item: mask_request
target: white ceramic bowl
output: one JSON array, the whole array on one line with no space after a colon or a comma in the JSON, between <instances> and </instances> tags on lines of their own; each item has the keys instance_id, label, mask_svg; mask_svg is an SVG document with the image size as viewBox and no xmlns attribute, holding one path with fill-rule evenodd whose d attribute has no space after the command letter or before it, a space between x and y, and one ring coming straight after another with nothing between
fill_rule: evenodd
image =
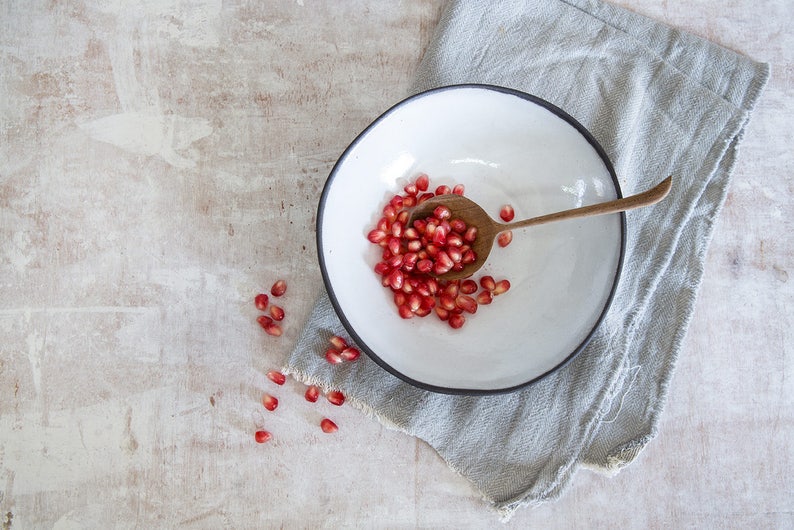
<instances>
[{"instance_id":1,"label":"white ceramic bowl","mask_svg":"<svg viewBox=\"0 0 794 530\"><path fill-rule=\"evenodd\" d=\"M432 189L441 184L465 184L466 194L497 219L500 206L510 203L515 209L515 220L618 198L621 192L610 162L591 134L564 112L539 98L499 87L480 85L457 85L428 91L406 99L385 112L353 141L333 168L322 193L317 218L318 254L324 281L334 307L347 331L369 356L388 371L417 386L437 392L479 394L511 391L533 382L566 363L587 344L609 306L621 270L625 228L623 213L565 221L516 231L512 243L505 248L496 247L477 277L486 274L511 280L511 289L467 318L466 326L455 331L432 314L424 318L402 319L397 314L391 291L383 287L373 267L380 259L380 249L365 238L380 217L383 205L421 172L429 174Z\"/></svg>"}]
</instances>

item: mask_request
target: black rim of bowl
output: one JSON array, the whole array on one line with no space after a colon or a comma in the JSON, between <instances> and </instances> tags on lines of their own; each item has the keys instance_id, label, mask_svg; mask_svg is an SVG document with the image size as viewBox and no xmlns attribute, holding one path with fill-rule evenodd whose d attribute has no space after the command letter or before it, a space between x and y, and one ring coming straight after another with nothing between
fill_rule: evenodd
<instances>
[{"instance_id":1,"label":"black rim of bowl","mask_svg":"<svg viewBox=\"0 0 794 530\"><path fill-rule=\"evenodd\" d=\"M335 313L350 336L365 353L384 370L415 387L435 393L465 395L488 395L510 393L528 386L561 369L574 359L589 343L600 326L611 305L622 273L625 251L626 229L626 213L620 212L620 248L618 261L611 289L600 315L591 329L580 344L564 359L551 369L525 382L509 387L488 389L451 388L429 384L412 378L396 370L379 356L363 341L347 318L335 295L326 267L323 251L322 226L327 195L339 168L359 142L376 126L397 109L414 100L448 90L469 89L479 89L499 92L521 98L545 108L574 127L592 146L604 163L612 179L617 198L622 198L621 189L611 161L602 147L587 129L566 112L546 100L517 90L495 85L470 83L444 86L424 91L403 99L384 112L361 132L347 147L334 165L324 186L319 203L316 224L316 241L320 268L324 284Z\"/></svg>"}]
</instances>

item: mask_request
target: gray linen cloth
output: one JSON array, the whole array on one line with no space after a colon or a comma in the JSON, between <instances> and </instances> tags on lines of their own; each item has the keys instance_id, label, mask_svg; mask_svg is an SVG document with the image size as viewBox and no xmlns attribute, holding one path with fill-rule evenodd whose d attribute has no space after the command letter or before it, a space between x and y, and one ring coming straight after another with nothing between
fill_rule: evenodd
<instances>
[{"instance_id":1,"label":"gray linen cloth","mask_svg":"<svg viewBox=\"0 0 794 530\"><path fill-rule=\"evenodd\" d=\"M368 358L331 367L322 357L331 334L346 335L325 294L321 296L284 369L300 380L342 390L353 404L385 424L428 442L452 468L470 480L505 520L522 504L535 504L557 498L581 465L613 473L634 460L654 436L680 348L692 312L715 219L723 204L742 131L769 75L767 66L688 34L611 5L593 0L462 0L449 3L416 75L413 92L449 84L478 83L501 85L534 94L564 109L591 131L613 162L625 196L647 189L669 174L674 175L674 188L662 206L627 212L627 248L624 268L612 307L588 347L564 368L516 393L482 397L442 395L420 390L390 375Z\"/></svg>"}]
</instances>

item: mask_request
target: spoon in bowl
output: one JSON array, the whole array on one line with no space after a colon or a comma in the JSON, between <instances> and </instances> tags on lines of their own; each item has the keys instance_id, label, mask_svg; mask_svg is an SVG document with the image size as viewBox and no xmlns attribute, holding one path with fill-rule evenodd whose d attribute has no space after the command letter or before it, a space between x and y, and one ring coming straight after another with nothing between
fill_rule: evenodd
<instances>
[{"instance_id":1,"label":"spoon in bowl","mask_svg":"<svg viewBox=\"0 0 794 530\"><path fill-rule=\"evenodd\" d=\"M463 196L455 194L440 195L429 199L412 209L407 225L411 226L414 220L427 218L440 204L446 206L452 213L452 217L461 219L469 226L477 226L477 236L471 246L476 255L476 259L459 270L452 270L437 277L447 280L453 280L471 276L484 265L492 249L494 240L501 232L558 221L597 215L616 213L654 204L665 198L671 189L673 176L669 176L653 188L644 192L624 198L530 218L525 220L506 223L496 222L475 202Z\"/></svg>"}]
</instances>

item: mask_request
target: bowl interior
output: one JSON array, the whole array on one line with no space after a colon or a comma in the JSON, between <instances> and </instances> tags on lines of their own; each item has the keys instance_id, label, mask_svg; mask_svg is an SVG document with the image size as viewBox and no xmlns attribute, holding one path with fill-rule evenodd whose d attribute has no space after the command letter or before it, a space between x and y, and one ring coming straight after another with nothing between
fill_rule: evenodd
<instances>
[{"instance_id":1,"label":"bowl interior","mask_svg":"<svg viewBox=\"0 0 794 530\"><path fill-rule=\"evenodd\" d=\"M565 221L516 231L512 243L506 248L496 247L477 277L486 274L511 280L512 289L468 318L465 326L456 331L433 315L403 321L396 312L391 291L383 287L373 268L380 258L380 249L365 238L380 217L382 206L420 172L429 174L432 189L441 184L465 184L467 195L496 218L502 204L514 206L516 220L617 198L620 193L611 165L593 139L579 125L553 106L530 96L495 87L459 86L434 90L407 99L386 112L353 142L334 167L323 192L318 213L318 248L324 280L334 306L345 327L364 350L383 367L413 384L441 392L498 392L518 387L538 378L564 363L586 343L608 306L620 270L623 248L624 216L617 214Z\"/></svg>"}]
</instances>

